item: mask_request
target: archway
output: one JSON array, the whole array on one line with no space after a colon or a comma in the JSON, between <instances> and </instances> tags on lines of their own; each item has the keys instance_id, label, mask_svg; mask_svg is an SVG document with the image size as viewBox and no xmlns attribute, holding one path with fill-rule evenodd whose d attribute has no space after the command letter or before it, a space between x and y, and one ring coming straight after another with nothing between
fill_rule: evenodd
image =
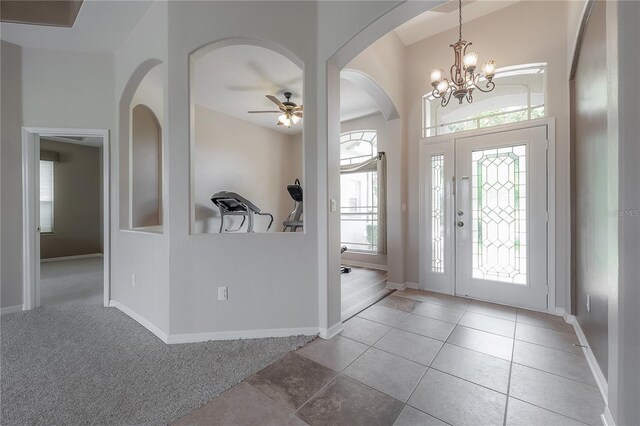
<instances>
[{"instance_id":1,"label":"archway","mask_svg":"<svg viewBox=\"0 0 640 426\"><path fill-rule=\"evenodd\" d=\"M327 61L326 74L326 83L327 103L319 109L326 108L327 114L319 120L326 118L325 135L320 127L320 140L326 140L327 177L325 182L320 182L318 205L319 210L330 211L332 200L339 198L339 145L331 142L340 139L340 78L341 70L360 53L384 35L414 17L445 2L435 1L433 2L404 2L397 5L364 28L333 54ZM319 223L319 268L318 272L319 292L319 318L321 337L329 338L341 331L340 257L339 249L340 243L340 216L329 214L326 223Z\"/></svg>"},{"instance_id":2,"label":"archway","mask_svg":"<svg viewBox=\"0 0 640 426\"><path fill-rule=\"evenodd\" d=\"M230 232L283 232L283 224L289 220L294 202L286 187L298 181L304 183L302 150L303 140L303 85L304 73L300 61L288 51L273 43L249 38L231 38L205 45L192 52L190 58L190 196L190 234L214 234ZM240 210L228 211L228 203L241 203ZM298 219L296 230L303 230L303 220Z\"/></svg>"}]
</instances>

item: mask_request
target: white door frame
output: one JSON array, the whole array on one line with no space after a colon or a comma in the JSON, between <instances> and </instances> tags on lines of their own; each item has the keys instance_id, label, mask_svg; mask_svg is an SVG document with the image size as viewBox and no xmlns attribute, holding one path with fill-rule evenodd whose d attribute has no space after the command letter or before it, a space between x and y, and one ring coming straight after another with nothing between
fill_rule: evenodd
<instances>
[{"instance_id":1,"label":"white door frame","mask_svg":"<svg viewBox=\"0 0 640 426\"><path fill-rule=\"evenodd\" d=\"M548 312L556 315L556 246L555 242L556 228L556 206L555 197L556 175L556 154L555 117L548 117L539 119L451 134L419 139L419 170L420 174L419 193L419 204L420 212L419 216L420 266L420 288L455 295L455 275L452 270L446 284L433 287L429 283L427 263L423 258L427 252L427 248L430 243L427 239L427 231L430 224L425 208L426 194L430 189L425 186L426 171L429 169L426 160L427 147L446 142L453 142L457 139L531 128L541 126L547 126L548 151L547 190L547 201L549 216L548 226L547 249ZM453 209L446 213L446 228L453 227ZM445 206L452 208L451 193L448 192L445 199ZM453 229L446 229L446 235L452 235ZM451 250L447 250L446 255L451 256Z\"/></svg>"},{"instance_id":2,"label":"white door frame","mask_svg":"<svg viewBox=\"0 0 640 426\"><path fill-rule=\"evenodd\" d=\"M66 136L97 137L102 138L102 174L103 198L103 305L108 307L110 294L110 156L109 129L83 129L22 127L22 169L23 243L23 310L29 310L38 306L40 302L40 243L38 227L39 223L39 149L41 136Z\"/></svg>"}]
</instances>

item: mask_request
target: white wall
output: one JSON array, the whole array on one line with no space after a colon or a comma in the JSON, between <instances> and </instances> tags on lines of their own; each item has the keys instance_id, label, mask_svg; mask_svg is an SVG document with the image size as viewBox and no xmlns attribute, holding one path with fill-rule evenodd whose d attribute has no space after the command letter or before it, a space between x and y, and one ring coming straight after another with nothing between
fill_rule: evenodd
<instances>
[{"instance_id":1,"label":"white wall","mask_svg":"<svg viewBox=\"0 0 640 426\"><path fill-rule=\"evenodd\" d=\"M23 48L17 49L2 43L2 96L3 102L2 121L2 163L3 173L2 204L2 244L12 243L10 247L2 249L2 306L14 306L22 303L22 268L21 249L22 245L21 170L21 157L22 153L20 127L90 128L109 129L113 127L113 55L106 53L91 53Z\"/></svg>"},{"instance_id":2,"label":"white wall","mask_svg":"<svg viewBox=\"0 0 640 426\"><path fill-rule=\"evenodd\" d=\"M480 54L480 62L492 59L496 60L499 67L526 63L547 62L547 115L556 118L556 237L556 305L563 308L569 304L567 293L569 266L569 182L568 75L566 55L567 49L567 14L565 2L547 2L525 1L465 24L463 28L463 37L473 42L473 46ZM452 50L447 46L458 39L457 29L453 29L408 46L406 67L408 71L406 91L408 134L407 144L408 160L408 187L409 194L408 229L417 229L419 217L418 194L418 140L421 136L422 96L430 90L428 74L434 68L446 68L453 59ZM419 270L418 233L409 232L407 251L407 281L418 282ZM503 37L488 29L498 29L500 34L509 34Z\"/></svg>"},{"instance_id":3,"label":"white wall","mask_svg":"<svg viewBox=\"0 0 640 426\"><path fill-rule=\"evenodd\" d=\"M266 128L201 106L195 105L195 141L192 154L193 167L194 223L192 228L194 233L218 233L220 226L219 210L211 201L211 196L220 191L228 191L235 192L249 200L264 212L270 213L275 217L270 232L282 232L282 224L293 208L293 202L286 189L287 185L292 184L296 178L302 179L301 139L275 130ZM270 219L264 216L256 216L255 232L264 232ZM233 226L228 218L226 226L231 229L236 229L241 220L233 220Z\"/></svg>"},{"instance_id":4,"label":"white wall","mask_svg":"<svg viewBox=\"0 0 640 426\"><path fill-rule=\"evenodd\" d=\"M162 102L145 101L159 113L157 118L162 125L162 190L163 214L162 221L164 233L139 232L129 230L127 220L129 212L128 197L129 160L130 112L135 98L139 100L140 92L136 94L138 87L148 72L160 63L167 63L167 2L155 2L121 48L116 52L115 65L115 97L110 107L117 112L116 130L112 134L112 215L111 219L112 241L111 300L120 303L138 315L157 332L167 334L169 330L169 239L167 229L169 211L168 204L168 160L165 154L170 143L167 128L167 83L166 68L158 67L163 70L158 80L161 91ZM163 105L162 113L157 109L157 105ZM155 97L149 93L145 100ZM135 287L131 279L135 273ZM127 196L121 197L123 188Z\"/></svg>"}]
</instances>

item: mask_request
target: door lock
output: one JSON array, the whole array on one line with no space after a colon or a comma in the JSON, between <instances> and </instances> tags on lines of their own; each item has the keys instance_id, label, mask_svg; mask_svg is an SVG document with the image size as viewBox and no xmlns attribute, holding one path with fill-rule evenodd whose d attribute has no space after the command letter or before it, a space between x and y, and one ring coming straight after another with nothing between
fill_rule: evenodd
<instances>
[{"instance_id":1,"label":"door lock","mask_svg":"<svg viewBox=\"0 0 640 426\"><path fill-rule=\"evenodd\" d=\"M464 223L462 221L458 221L457 224L458 227L463 227Z\"/></svg>"},{"instance_id":2,"label":"door lock","mask_svg":"<svg viewBox=\"0 0 640 426\"><path fill-rule=\"evenodd\" d=\"M458 211L457 214L459 216L463 216L464 214L464 212L462 211Z\"/></svg>"}]
</instances>

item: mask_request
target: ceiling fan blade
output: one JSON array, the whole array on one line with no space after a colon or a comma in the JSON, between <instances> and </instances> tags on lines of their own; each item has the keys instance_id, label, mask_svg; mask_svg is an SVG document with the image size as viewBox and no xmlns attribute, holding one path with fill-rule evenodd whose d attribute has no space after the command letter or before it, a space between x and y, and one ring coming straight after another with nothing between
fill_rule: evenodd
<instances>
[{"instance_id":1,"label":"ceiling fan blade","mask_svg":"<svg viewBox=\"0 0 640 426\"><path fill-rule=\"evenodd\" d=\"M279 108L286 108L282 103L282 102L272 95L265 95L267 98L277 105L278 105Z\"/></svg>"},{"instance_id":2,"label":"ceiling fan blade","mask_svg":"<svg viewBox=\"0 0 640 426\"><path fill-rule=\"evenodd\" d=\"M281 113L281 111L246 111L249 113Z\"/></svg>"},{"instance_id":3,"label":"ceiling fan blade","mask_svg":"<svg viewBox=\"0 0 640 426\"><path fill-rule=\"evenodd\" d=\"M303 112L301 111L297 111L293 112L293 114L294 115L301 118L303 117Z\"/></svg>"}]
</instances>

